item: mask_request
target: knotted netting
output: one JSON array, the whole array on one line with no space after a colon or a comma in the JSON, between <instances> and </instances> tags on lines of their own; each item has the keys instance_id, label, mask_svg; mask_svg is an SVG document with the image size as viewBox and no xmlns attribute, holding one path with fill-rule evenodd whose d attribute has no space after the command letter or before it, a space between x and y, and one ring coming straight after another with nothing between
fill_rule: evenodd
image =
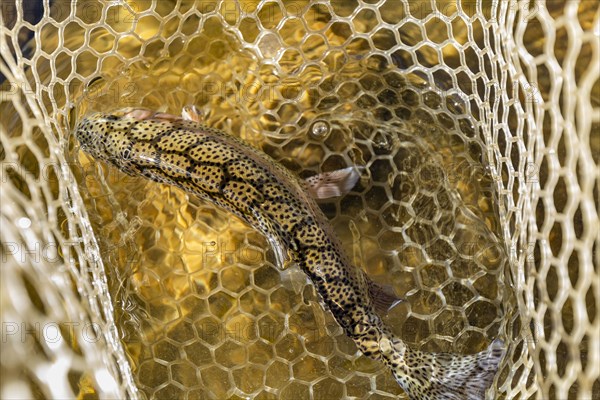
<instances>
[{"instance_id":1,"label":"knotted netting","mask_svg":"<svg viewBox=\"0 0 600 400\"><path fill-rule=\"evenodd\" d=\"M507 351L488 398L593 399L600 394L600 317L598 187L600 179L600 17L597 1L409 1L405 0L293 1L42 1L2 2L0 41L1 315L0 398L17 398L393 398L405 396L387 369L361 355L320 304L312 286L291 265L281 272L267 241L249 227L217 208L174 189L128 177L81 154L72 135L73 126L87 111L139 106L176 113L186 104L195 104L206 113L206 122L247 140L303 177L352 165L365 166L365 176L347 196L321 205L353 260L377 282L391 282L404 301L386 319L394 331L413 346L429 351L477 352L498 336L507 344Z\"/></svg>"}]
</instances>

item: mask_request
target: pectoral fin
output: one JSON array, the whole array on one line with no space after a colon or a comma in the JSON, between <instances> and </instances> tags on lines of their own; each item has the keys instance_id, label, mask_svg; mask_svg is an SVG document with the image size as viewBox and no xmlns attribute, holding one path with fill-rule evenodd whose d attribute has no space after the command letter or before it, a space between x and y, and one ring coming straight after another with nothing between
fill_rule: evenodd
<instances>
[{"instance_id":1,"label":"pectoral fin","mask_svg":"<svg viewBox=\"0 0 600 400\"><path fill-rule=\"evenodd\" d=\"M390 285L381 284L374 282L368 277L366 275L366 279L368 284L369 294L376 312L382 316L387 315L389 310L394 307L403 300L395 294L393 287Z\"/></svg>"},{"instance_id":2,"label":"pectoral fin","mask_svg":"<svg viewBox=\"0 0 600 400\"><path fill-rule=\"evenodd\" d=\"M320 174L310 177L305 180L310 194L314 199L324 199L341 196L349 192L356 184L360 177L362 168L361 168L355 166Z\"/></svg>"},{"instance_id":3,"label":"pectoral fin","mask_svg":"<svg viewBox=\"0 0 600 400\"><path fill-rule=\"evenodd\" d=\"M277 265L276 265L280 270L284 270L286 267L286 262L288 259L285 247L275 236L271 235L265 235L270 244L275 256Z\"/></svg>"},{"instance_id":4,"label":"pectoral fin","mask_svg":"<svg viewBox=\"0 0 600 400\"><path fill-rule=\"evenodd\" d=\"M204 120L204 114L194 105L187 105L183 107L182 114L183 119L198 122L203 122Z\"/></svg>"}]
</instances>

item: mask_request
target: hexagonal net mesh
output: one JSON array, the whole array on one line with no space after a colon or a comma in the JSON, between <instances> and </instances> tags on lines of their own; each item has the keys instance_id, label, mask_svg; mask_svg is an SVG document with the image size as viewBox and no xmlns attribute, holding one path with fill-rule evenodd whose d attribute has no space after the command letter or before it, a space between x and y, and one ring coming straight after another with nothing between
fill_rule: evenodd
<instances>
[{"instance_id":1,"label":"hexagonal net mesh","mask_svg":"<svg viewBox=\"0 0 600 400\"><path fill-rule=\"evenodd\" d=\"M596 1L409 1L405 0L299 1L44 1L40 4L2 1L1 48L1 286L2 343L0 395L4 398L137 398L405 398L387 369L361 355L322 306L312 286L292 265L280 271L269 243L251 228L221 210L177 190L124 175L79 153L70 131L85 112L136 105L176 113L186 104L195 104L205 112L207 123L249 141L302 177L351 165L365 166L365 176L347 196L321 204L352 259L376 281L391 282L405 301L390 311L386 321L397 334L413 346L429 351L477 352L498 336L509 348L487 397L492 398L600 398L598 203L600 132L599 12Z\"/></svg>"}]
</instances>

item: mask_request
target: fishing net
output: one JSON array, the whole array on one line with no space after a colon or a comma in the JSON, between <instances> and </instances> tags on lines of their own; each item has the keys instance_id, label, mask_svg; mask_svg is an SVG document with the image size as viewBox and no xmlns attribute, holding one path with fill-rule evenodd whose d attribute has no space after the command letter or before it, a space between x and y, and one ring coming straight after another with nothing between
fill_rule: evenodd
<instances>
[{"instance_id":1,"label":"fishing net","mask_svg":"<svg viewBox=\"0 0 600 400\"><path fill-rule=\"evenodd\" d=\"M26 1L2 2L0 41L1 314L0 397L5 398L351 398L405 398L387 368L362 356L319 303L317 292L291 264L281 270L267 241L249 227L220 210L178 190L126 176L81 154L71 133L76 121L90 111L139 106L176 113L186 104L195 104L204 112L207 123L243 138L303 177L352 165L365 166L362 180L347 196L320 204L355 263L379 283L390 283L404 301L390 311L385 323L412 346L429 351L477 352L498 336L507 344L507 351L488 398L600 399L600 307L598 198L600 141L599 14L597 1L409 1L405 0L295 1Z\"/></svg>"}]
</instances>

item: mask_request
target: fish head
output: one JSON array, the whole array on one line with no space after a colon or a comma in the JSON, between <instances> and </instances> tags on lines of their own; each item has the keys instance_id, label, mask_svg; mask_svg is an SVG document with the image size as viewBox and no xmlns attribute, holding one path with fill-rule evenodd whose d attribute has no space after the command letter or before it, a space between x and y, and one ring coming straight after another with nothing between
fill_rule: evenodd
<instances>
[{"instance_id":1,"label":"fish head","mask_svg":"<svg viewBox=\"0 0 600 400\"><path fill-rule=\"evenodd\" d=\"M118 110L111 113L99 112L88 115L82 119L77 126L75 131L75 135L79 142L82 150L97 159L109 162L125 172L133 174L132 165L129 165L129 157L131 150L132 141L130 137L130 131L132 126L137 122L135 118L125 117L127 110Z\"/></svg>"},{"instance_id":2,"label":"fish head","mask_svg":"<svg viewBox=\"0 0 600 400\"><path fill-rule=\"evenodd\" d=\"M115 166L125 173L132 175L139 174L139 161L133 158L147 156L133 150L136 140L154 136L160 131L168 129L174 121L182 120L182 117L170 114L155 112L140 108L126 108L110 112L97 112L85 116L76 127L75 135L79 142L82 150L97 159L105 161ZM141 126L140 121L145 121Z\"/></svg>"}]
</instances>

